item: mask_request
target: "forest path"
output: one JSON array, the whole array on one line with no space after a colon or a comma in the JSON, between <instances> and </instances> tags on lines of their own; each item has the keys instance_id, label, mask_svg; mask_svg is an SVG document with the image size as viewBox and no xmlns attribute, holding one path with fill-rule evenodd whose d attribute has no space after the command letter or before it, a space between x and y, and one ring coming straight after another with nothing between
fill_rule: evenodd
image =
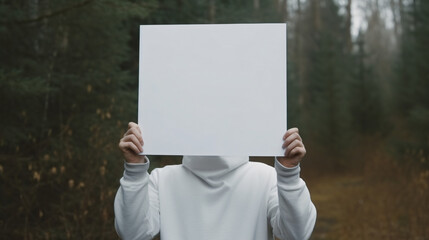
<instances>
[{"instance_id":1,"label":"forest path","mask_svg":"<svg viewBox=\"0 0 429 240\"><path fill-rule=\"evenodd\" d=\"M338 239L335 233L341 222L347 215L347 211L344 205L345 201L357 198L360 191L363 187L363 179L361 176L353 175L343 175L337 176L327 176L305 180L310 191L312 200L316 207L317 211L317 216L316 225L312 235L311 240L321 240Z\"/></svg>"}]
</instances>

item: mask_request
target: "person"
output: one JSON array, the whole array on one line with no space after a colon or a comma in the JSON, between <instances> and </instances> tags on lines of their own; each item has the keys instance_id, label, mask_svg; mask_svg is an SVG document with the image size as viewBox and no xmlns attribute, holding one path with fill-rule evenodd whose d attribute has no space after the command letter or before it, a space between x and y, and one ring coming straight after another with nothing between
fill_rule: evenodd
<instances>
[{"instance_id":1,"label":"person","mask_svg":"<svg viewBox=\"0 0 429 240\"><path fill-rule=\"evenodd\" d=\"M209 239L218 240L227 239L260 240L276 238L281 239L308 239L313 231L316 219L316 210L305 183L300 177L300 163L306 152L305 148L297 128L289 129L283 136L284 157L276 157L274 168L263 163L249 162L249 157L191 156L184 156L181 165L172 165L154 169L149 175L148 170L151 160L142 155L144 143L139 126L131 122L119 145L125 160L124 164L125 170L114 202L115 228L121 239L151 239L159 233L162 240L194 240Z\"/></svg>"}]
</instances>

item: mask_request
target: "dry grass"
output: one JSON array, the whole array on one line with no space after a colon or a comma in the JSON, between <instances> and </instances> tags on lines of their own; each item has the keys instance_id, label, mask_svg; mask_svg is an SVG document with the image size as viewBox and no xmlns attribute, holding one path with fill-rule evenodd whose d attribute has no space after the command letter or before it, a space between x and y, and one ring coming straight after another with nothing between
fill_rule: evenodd
<instances>
[{"instance_id":1,"label":"dry grass","mask_svg":"<svg viewBox=\"0 0 429 240\"><path fill-rule=\"evenodd\" d=\"M318 210L318 219L312 239L429 239L429 194L428 190L429 176L429 171L415 169L411 164L397 163L393 162L388 156L381 153L376 153L367 162L363 173L350 175L344 174L314 179L308 181L313 200Z\"/></svg>"},{"instance_id":2,"label":"dry grass","mask_svg":"<svg viewBox=\"0 0 429 240\"><path fill-rule=\"evenodd\" d=\"M118 179L123 171L122 162L114 157L108 161L96 161L86 162L85 168L72 168L86 159L101 159L101 156L76 156L68 161L55 165L55 155L49 159L44 158L36 162L15 158L7 164L0 164L0 181L2 197L0 227L4 239L118 239L113 227L113 198L118 186ZM334 171L324 176L316 175L311 172L311 161L303 162L303 176L307 183L318 212L318 218L312 239L429 239L429 170L416 169L413 159L404 159L402 163L395 163L390 156L382 152L361 155L366 160L364 169L358 173L345 173L341 171ZM178 159L162 158L155 161L160 166L177 163ZM272 159L252 159L258 161L272 163ZM11 169L20 169L12 172ZM318 172L323 168L317 168Z\"/></svg>"}]
</instances>

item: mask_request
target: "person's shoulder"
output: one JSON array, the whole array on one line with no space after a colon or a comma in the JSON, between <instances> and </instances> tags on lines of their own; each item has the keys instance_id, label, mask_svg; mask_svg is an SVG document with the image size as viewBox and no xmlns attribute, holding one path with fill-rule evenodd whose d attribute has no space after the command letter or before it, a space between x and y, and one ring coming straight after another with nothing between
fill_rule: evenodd
<instances>
[{"instance_id":1,"label":"person's shoulder","mask_svg":"<svg viewBox=\"0 0 429 240\"><path fill-rule=\"evenodd\" d=\"M156 168L153 169L150 173L150 177L151 181L157 182L162 179L174 178L176 176L182 174L179 172L183 171L182 169L182 165L180 164L176 165L167 165L162 167Z\"/></svg>"},{"instance_id":2,"label":"person's shoulder","mask_svg":"<svg viewBox=\"0 0 429 240\"><path fill-rule=\"evenodd\" d=\"M271 166L267 164L262 162L250 161L249 162L249 163L252 167L266 170L274 169L273 166Z\"/></svg>"},{"instance_id":3,"label":"person's shoulder","mask_svg":"<svg viewBox=\"0 0 429 240\"><path fill-rule=\"evenodd\" d=\"M274 186L276 182L276 172L274 168L274 167L262 162L256 162L250 161L248 165L248 170L246 171L248 175L253 177L252 178L257 179L254 186L259 186L263 188L268 188L266 187ZM257 176L257 178L253 178L256 176Z\"/></svg>"},{"instance_id":4,"label":"person's shoulder","mask_svg":"<svg viewBox=\"0 0 429 240\"><path fill-rule=\"evenodd\" d=\"M269 175L275 174L275 168L265 163L259 162L250 161L249 164L250 169L254 170L252 171L257 171L259 173L265 173Z\"/></svg>"},{"instance_id":5,"label":"person's shoulder","mask_svg":"<svg viewBox=\"0 0 429 240\"><path fill-rule=\"evenodd\" d=\"M176 171L181 171L182 169L182 164L178 164L176 165L167 165L162 167L156 168L154 168L151 173L151 174L155 173L156 174L163 174L170 173Z\"/></svg>"}]
</instances>

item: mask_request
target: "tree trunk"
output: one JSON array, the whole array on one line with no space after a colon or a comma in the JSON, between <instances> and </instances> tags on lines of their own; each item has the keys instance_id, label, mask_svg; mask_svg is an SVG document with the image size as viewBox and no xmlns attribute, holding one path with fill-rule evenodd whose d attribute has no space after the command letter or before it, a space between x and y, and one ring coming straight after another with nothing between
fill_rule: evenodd
<instances>
[{"instance_id":1,"label":"tree trunk","mask_svg":"<svg viewBox=\"0 0 429 240\"><path fill-rule=\"evenodd\" d=\"M283 22L287 22L289 20L288 17L289 19L288 12L288 0L283 0L282 3L281 9L282 11Z\"/></svg>"},{"instance_id":2,"label":"tree trunk","mask_svg":"<svg viewBox=\"0 0 429 240\"><path fill-rule=\"evenodd\" d=\"M213 24L214 23L216 22L216 6L215 1L217 0L210 0L209 3L209 22Z\"/></svg>"},{"instance_id":3,"label":"tree trunk","mask_svg":"<svg viewBox=\"0 0 429 240\"><path fill-rule=\"evenodd\" d=\"M30 0L29 3L29 12L30 18L33 19L37 18L39 14L39 0ZM41 34L40 31L35 39L34 37L33 45L35 53L38 54L40 49L38 38L39 39Z\"/></svg>"},{"instance_id":4,"label":"tree trunk","mask_svg":"<svg viewBox=\"0 0 429 240\"><path fill-rule=\"evenodd\" d=\"M253 17L255 21L259 21L260 19L260 0L253 0Z\"/></svg>"},{"instance_id":5,"label":"tree trunk","mask_svg":"<svg viewBox=\"0 0 429 240\"><path fill-rule=\"evenodd\" d=\"M399 3L399 12L400 20L401 28L405 27L404 26L403 23L404 25L404 20L405 16L404 9L403 0L399 0L398 5Z\"/></svg>"},{"instance_id":6,"label":"tree trunk","mask_svg":"<svg viewBox=\"0 0 429 240\"><path fill-rule=\"evenodd\" d=\"M302 21L301 17L302 13L301 4L301 0L297 0L297 9L295 25L295 58L297 63L296 65L298 82L299 84L300 93L299 98L299 103L300 109L304 109L304 107L306 103L306 90L304 75L304 65L302 59L302 51L301 30L301 21Z\"/></svg>"},{"instance_id":7,"label":"tree trunk","mask_svg":"<svg viewBox=\"0 0 429 240\"><path fill-rule=\"evenodd\" d=\"M314 30L317 31L321 29L320 11L320 4L319 0L312 0L311 3L312 16L313 18Z\"/></svg>"},{"instance_id":8,"label":"tree trunk","mask_svg":"<svg viewBox=\"0 0 429 240\"><path fill-rule=\"evenodd\" d=\"M352 13L351 8L352 4L352 0L348 0L346 7L347 14L346 25L346 42L347 52L351 52L352 48L352 43L351 34L352 28L351 30L352 20Z\"/></svg>"},{"instance_id":9,"label":"tree trunk","mask_svg":"<svg viewBox=\"0 0 429 240\"><path fill-rule=\"evenodd\" d=\"M254 0L253 2L253 6L255 11L259 11L260 7L260 0Z\"/></svg>"},{"instance_id":10,"label":"tree trunk","mask_svg":"<svg viewBox=\"0 0 429 240\"><path fill-rule=\"evenodd\" d=\"M397 5L395 0L390 0L390 5L393 18L394 29L395 37L398 38L399 34L399 29L398 14L396 5Z\"/></svg>"},{"instance_id":11,"label":"tree trunk","mask_svg":"<svg viewBox=\"0 0 429 240\"><path fill-rule=\"evenodd\" d=\"M176 0L176 6L178 14L178 17L179 21L183 21L184 16L183 9L183 0Z\"/></svg>"},{"instance_id":12,"label":"tree trunk","mask_svg":"<svg viewBox=\"0 0 429 240\"><path fill-rule=\"evenodd\" d=\"M412 6L413 12L412 16L413 30L414 30L414 32L417 27L417 4L416 0L413 0L412 2Z\"/></svg>"}]
</instances>

